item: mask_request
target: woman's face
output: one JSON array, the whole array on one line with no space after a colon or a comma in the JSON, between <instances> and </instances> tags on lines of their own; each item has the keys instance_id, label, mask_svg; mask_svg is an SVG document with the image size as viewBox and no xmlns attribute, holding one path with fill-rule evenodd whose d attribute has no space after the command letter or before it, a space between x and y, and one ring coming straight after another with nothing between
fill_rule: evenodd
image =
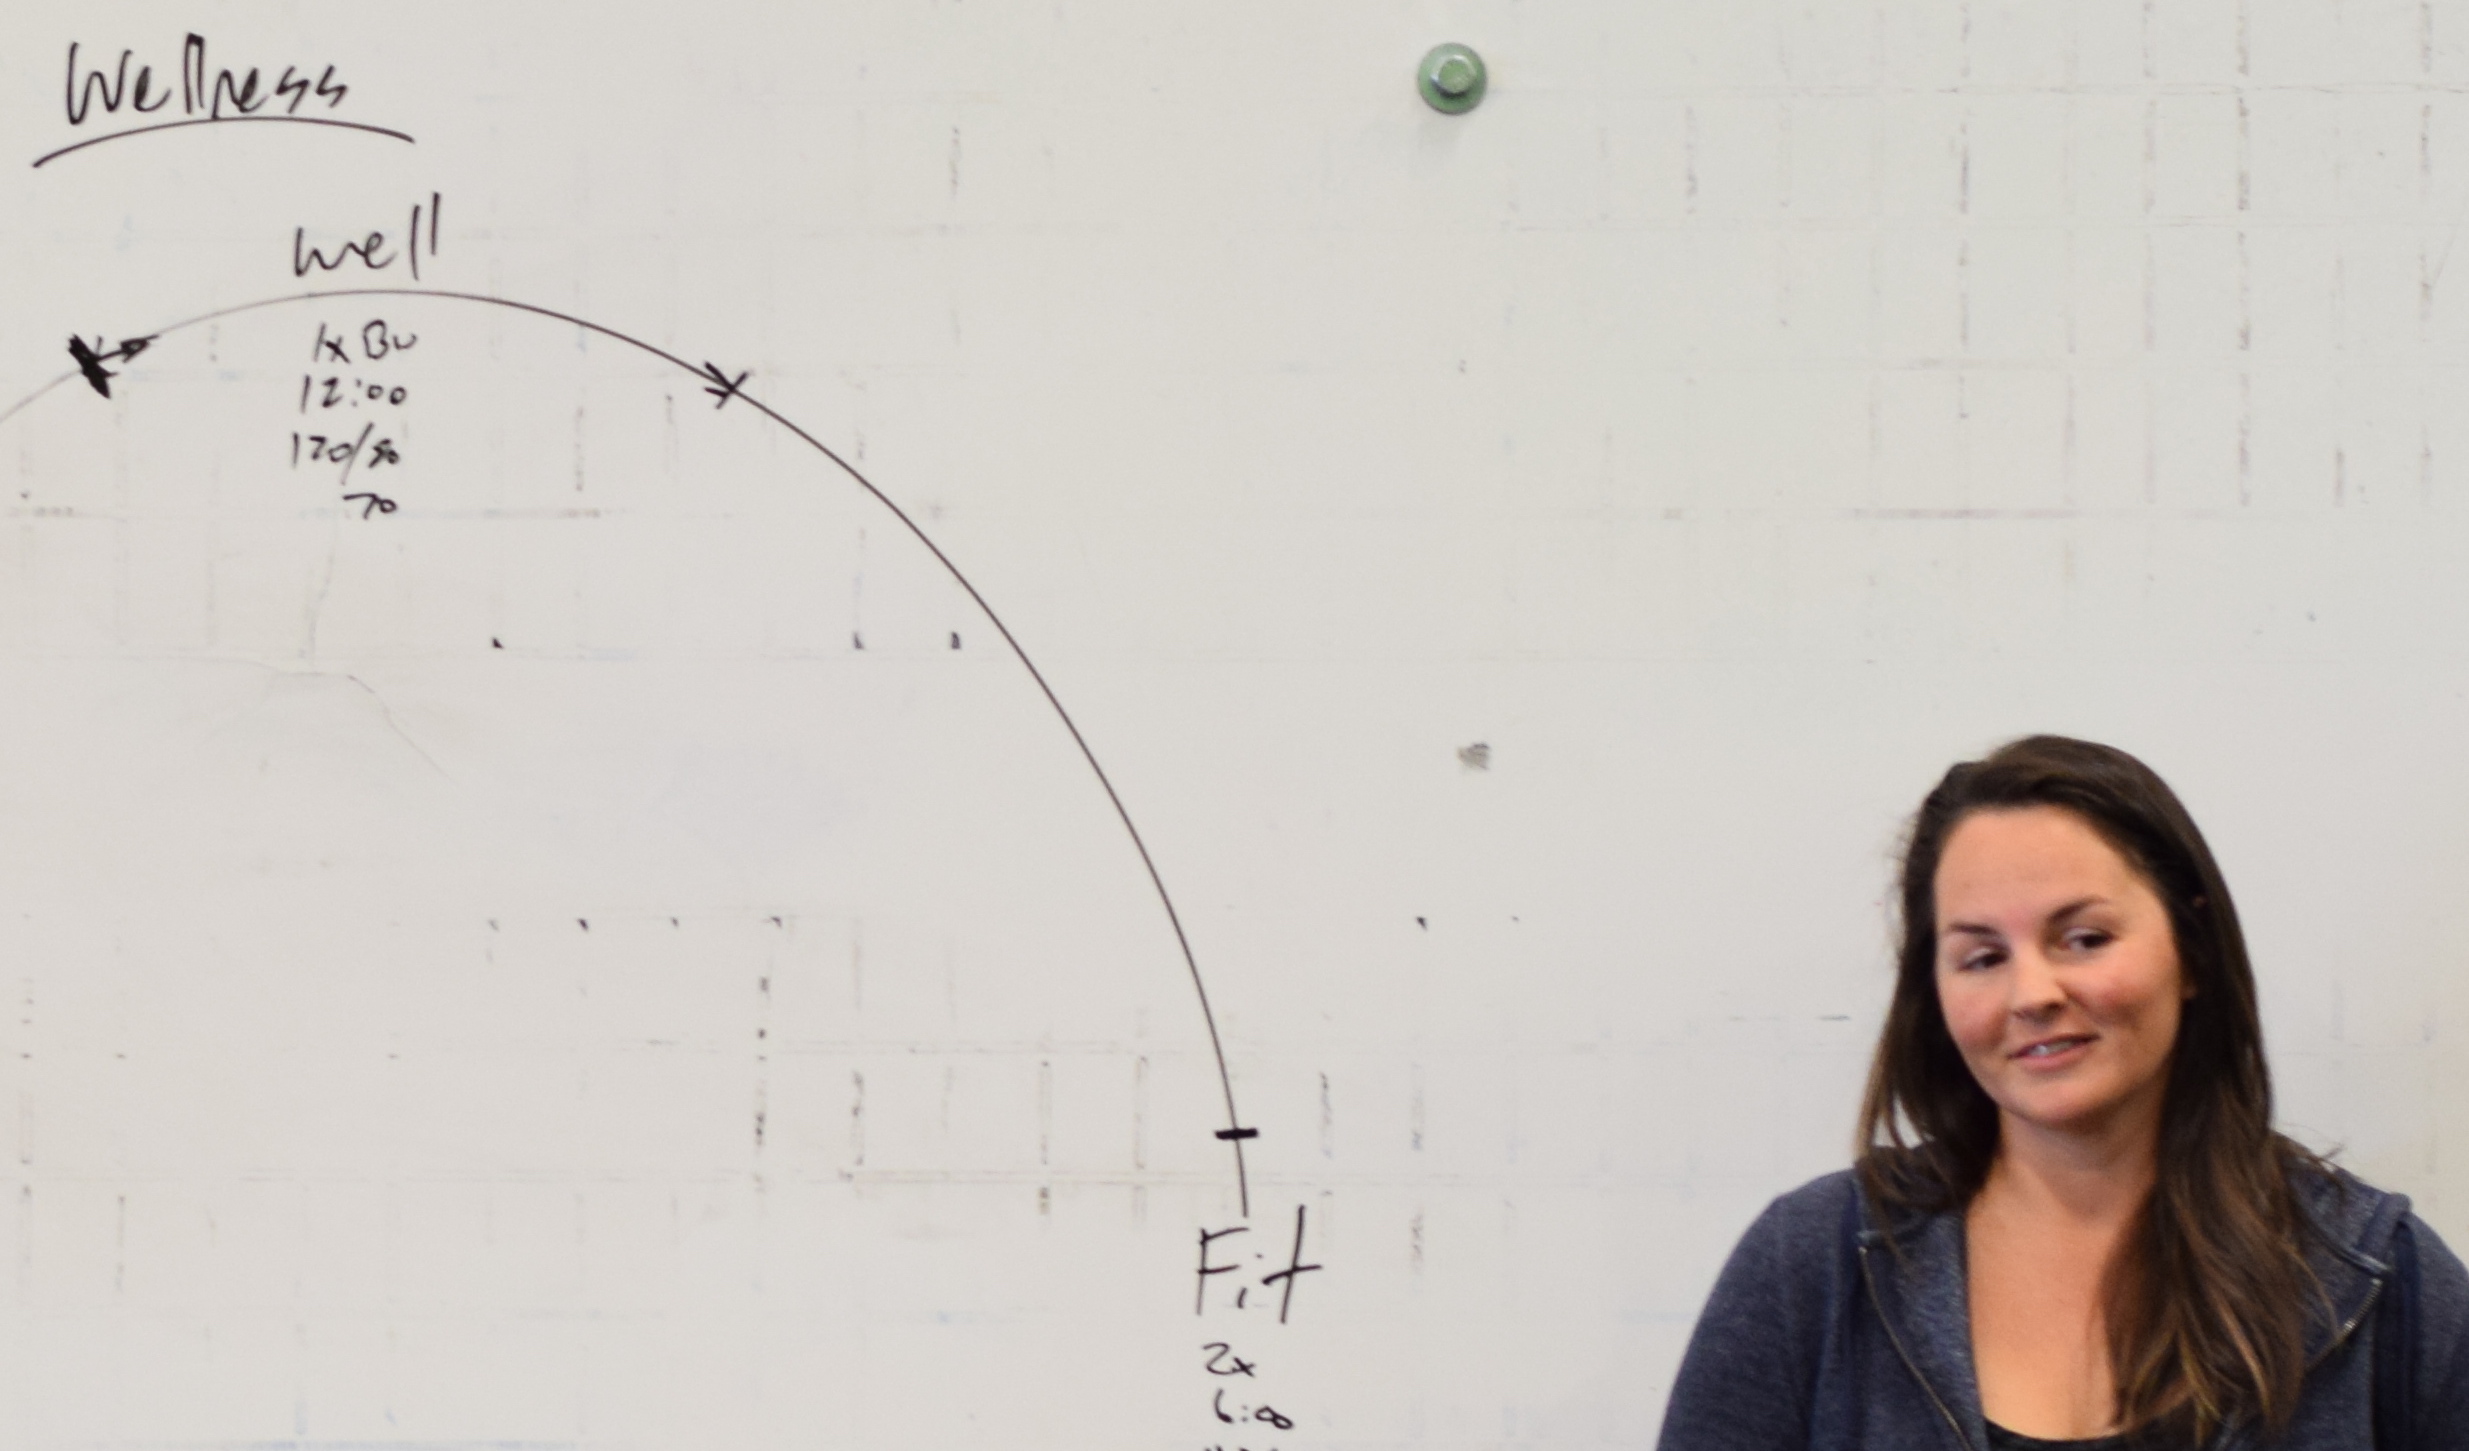
<instances>
[{"instance_id":1,"label":"woman's face","mask_svg":"<svg viewBox=\"0 0 2469 1451\"><path fill-rule=\"evenodd\" d=\"M2058 807L1977 810L1957 823L1943 850L1934 880L1939 1000L1952 1037L1978 1082L2007 1118L2053 1131L2087 1133L2146 1116L2156 1124L2184 1001L2188 995L2166 909L2149 883L2081 817Z\"/></svg>"}]
</instances>

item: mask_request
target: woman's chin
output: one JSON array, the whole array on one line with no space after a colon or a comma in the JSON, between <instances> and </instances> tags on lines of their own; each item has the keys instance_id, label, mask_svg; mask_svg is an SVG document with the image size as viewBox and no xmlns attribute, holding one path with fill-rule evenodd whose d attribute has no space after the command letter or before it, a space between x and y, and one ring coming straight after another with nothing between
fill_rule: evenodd
<instances>
[{"instance_id":1,"label":"woman's chin","mask_svg":"<svg viewBox=\"0 0 2469 1451\"><path fill-rule=\"evenodd\" d=\"M2002 1129L2071 1138L2101 1138L2117 1132L2136 1118L2132 1096L2106 1091L2096 1084L2034 1084L2034 1090L1998 1097ZM2156 1127L2156 1115L2146 1115Z\"/></svg>"}]
</instances>

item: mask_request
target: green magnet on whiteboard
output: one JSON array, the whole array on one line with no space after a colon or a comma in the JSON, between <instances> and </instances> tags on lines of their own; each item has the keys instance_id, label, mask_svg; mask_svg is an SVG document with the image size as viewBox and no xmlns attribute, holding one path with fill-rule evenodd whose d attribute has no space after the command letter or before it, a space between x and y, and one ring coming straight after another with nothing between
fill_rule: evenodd
<instances>
[{"instance_id":1,"label":"green magnet on whiteboard","mask_svg":"<svg viewBox=\"0 0 2469 1451\"><path fill-rule=\"evenodd\" d=\"M1486 91L1488 76L1483 60L1471 49L1461 44L1447 43L1435 47L1426 54L1419 67L1418 83L1423 99L1436 110L1449 114L1459 114L1473 109L1482 99Z\"/></svg>"}]
</instances>

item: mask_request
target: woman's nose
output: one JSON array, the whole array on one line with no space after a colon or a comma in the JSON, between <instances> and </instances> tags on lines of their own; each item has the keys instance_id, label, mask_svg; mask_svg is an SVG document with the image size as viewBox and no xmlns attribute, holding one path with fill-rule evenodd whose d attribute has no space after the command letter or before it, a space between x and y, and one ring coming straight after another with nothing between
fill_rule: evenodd
<instances>
[{"instance_id":1,"label":"woman's nose","mask_svg":"<svg viewBox=\"0 0 2469 1451\"><path fill-rule=\"evenodd\" d=\"M2010 979L2012 995L2011 1007L2018 1015L2035 1017L2047 1015L2062 1004L2064 996L2054 969L2044 956L2036 950L2026 949L2017 952L2013 958L2014 970Z\"/></svg>"}]
</instances>

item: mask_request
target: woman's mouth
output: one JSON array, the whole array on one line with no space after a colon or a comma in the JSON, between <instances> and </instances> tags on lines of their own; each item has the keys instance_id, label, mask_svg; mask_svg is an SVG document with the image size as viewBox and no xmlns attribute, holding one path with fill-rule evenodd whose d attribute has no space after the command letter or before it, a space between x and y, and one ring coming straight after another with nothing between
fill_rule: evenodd
<instances>
[{"instance_id":1,"label":"woman's mouth","mask_svg":"<svg viewBox=\"0 0 2469 1451\"><path fill-rule=\"evenodd\" d=\"M2072 1061L2094 1040L2093 1035L2064 1035L2036 1041L2011 1055L2015 1060L2035 1067L2053 1066Z\"/></svg>"}]
</instances>

